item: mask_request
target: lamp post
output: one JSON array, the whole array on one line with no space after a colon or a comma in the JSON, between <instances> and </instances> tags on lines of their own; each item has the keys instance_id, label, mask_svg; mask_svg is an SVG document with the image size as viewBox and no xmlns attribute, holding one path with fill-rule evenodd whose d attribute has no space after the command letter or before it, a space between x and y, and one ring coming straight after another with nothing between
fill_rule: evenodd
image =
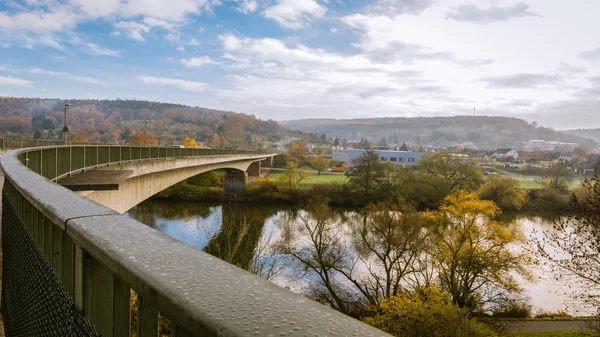
<instances>
[{"instance_id":1,"label":"lamp post","mask_svg":"<svg viewBox=\"0 0 600 337\"><path fill-rule=\"evenodd\" d=\"M67 107L71 106L71 104L70 103L66 103L64 107L64 120L63 118L64 126L62 130L62 131L64 135L64 145L66 145L68 144L67 139L69 130L67 126Z\"/></svg>"},{"instance_id":2,"label":"lamp post","mask_svg":"<svg viewBox=\"0 0 600 337\"><path fill-rule=\"evenodd\" d=\"M147 138L147 125L149 122L149 120L146 120L145 122L144 137L144 146L146 146L147 142L146 144Z\"/></svg>"}]
</instances>

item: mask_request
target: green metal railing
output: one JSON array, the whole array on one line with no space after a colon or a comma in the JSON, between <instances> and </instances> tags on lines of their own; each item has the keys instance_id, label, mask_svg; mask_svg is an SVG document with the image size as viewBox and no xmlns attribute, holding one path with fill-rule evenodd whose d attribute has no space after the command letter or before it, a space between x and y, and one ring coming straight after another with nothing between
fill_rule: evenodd
<instances>
[{"instance_id":1,"label":"green metal railing","mask_svg":"<svg viewBox=\"0 0 600 337\"><path fill-rule=\"evenodd\" d=\"M171 321L170 336L326 336L388 336L378 330L284 289L192 247L175 240L153 229L51 182L61 177L98 167L140 161L209 156L223 156L222 160L260 160L273 154L227 150L187 149L156 147L99 146L66 146L31 148L13 151L2 156L0 164L5 173L2 223L4 254L2 293L2 310L7 336L32 336L37 335L60 336L130 336L130 292L135 291L138 295L136 332L138 337L158 336L158 312Z\"/></svg>"}]
</instances>

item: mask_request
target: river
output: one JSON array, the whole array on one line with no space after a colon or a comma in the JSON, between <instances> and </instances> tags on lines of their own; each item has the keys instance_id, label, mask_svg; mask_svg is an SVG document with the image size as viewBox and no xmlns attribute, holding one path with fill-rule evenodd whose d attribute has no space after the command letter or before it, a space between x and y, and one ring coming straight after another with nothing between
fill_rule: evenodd
<instances>
[{"instance_id":1,"label":"river","mask_svg":"<svg viewBox=\"0 0 600 337\"><path fill-rule=\"evenodd\" d=\"M252 269L256 273L256 265L264 275L270 273L274 282L294 290L300 291L302 286L301 271L296 273L283 270L266 270L260 262L269 259L267 252L272 244L278 240L281 230L286 224L299 221L297 216L301 210L291 206L255 204L216 204L193 202L177 202L149 199L129 211L125 214L180 241L210 253L231 263L246 269ZM521 280L521 285L533 308L533 312L565 310L574 315L586 315L591 313L583 311L572 299L570 295L574 283L561 280L557 280L554 274L547 266L537 265L532 267L537 280L533 282ZM552 222L556 217L550 213L521 213L503 215L501 220L507 223L519 224L528 239L552 228ZM341 221L351 221L357 211L350 209L334 209Z\"/></svg>"}]
</instances>

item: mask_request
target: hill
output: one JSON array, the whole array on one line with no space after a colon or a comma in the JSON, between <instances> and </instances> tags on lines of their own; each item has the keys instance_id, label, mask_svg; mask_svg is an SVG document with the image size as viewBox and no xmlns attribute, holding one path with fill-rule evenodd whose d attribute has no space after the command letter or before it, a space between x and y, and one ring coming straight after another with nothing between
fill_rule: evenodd
<instances>
[{"instance_id":1,"label":"hill","mask_svg":"<svg viewBox=\"0 0 600 337\"><path fill-rule=\"evenodd\" d=\"M598 142L600 142L600 128L595 128L597 129L581 129L565 130L560 132L564 133L577 136L582 137L590 138Z\"/></svg>"},{"instance_id":2,"label":"hill","mask_svg":"<svg viewBox=\"0 0 600 337\"><path fill-rule=\"evenodd\" d=\"M174 104L132 100L67 100L28 98L0 97L0 136L12 137L60 139L61 135L65 103L70 103L67 119L70 132L69 139L75 141L113 143L127 143L129 139L137 133L144 132L144 123L148 120L147 129L148 133L153 133L161 144L178 144L187 136L214 147L246 148L253 149L261 147L266 142L278 141L290 131L273 120L261 120L252 115Z\"/></svg>"},{"instance_id":3,"label":"hill","mask_svg":"<svg viewBox=\"0 0 600 337\"><path fill-rule=\"evenodd\" d=\"M588 147L596 147L593 140L576 135L562 133L550 128L537 125L518 118L477 116L457 116L453 117L382 118L354 119L345 120L325 119L310 119L285 121L280 123L292 129L319 134L323 133L330 137L339 137L358 140L364 138L373 141L377 141L385 137L389 143L403 143L442 146L448 146L460 143L471 142L477 147L489 149L498 148L519 148L522 142L533 139L541 139L551 141L571 142Z\"/></svg>"}]
</instances>

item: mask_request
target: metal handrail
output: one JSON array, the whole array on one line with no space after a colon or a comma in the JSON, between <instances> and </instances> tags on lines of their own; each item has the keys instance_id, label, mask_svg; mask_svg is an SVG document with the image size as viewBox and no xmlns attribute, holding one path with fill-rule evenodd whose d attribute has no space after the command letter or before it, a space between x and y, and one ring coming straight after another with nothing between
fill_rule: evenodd
<instances>
[{"instance_id":1,"label":"metal handrail","mask_svg":"<svg viewBox=\"0 0 600 337\"><path fill-rule=\"evenodd\" d=\"M77 306L103 336L128 336L129 327L129 288L138 293L138 337L157 336L158 311L173 322L173 332L178 336L280 336L328 335L349 336L388 336L382 332L363 323L285 289L167 236L160 232L122 215L52 182L58 177L101 166L136 161L209 156L230 156L239 160L240 155L252 159L267 157L274 154L228 150L176 149L170 151L157 147L98 146L62 146L35 148L12 151L2 156L0 163L6 177L3 196L14 203L17 211ZM64 258L56 259L54 255L59 254Z\"/></svg>"}]
</instances>

